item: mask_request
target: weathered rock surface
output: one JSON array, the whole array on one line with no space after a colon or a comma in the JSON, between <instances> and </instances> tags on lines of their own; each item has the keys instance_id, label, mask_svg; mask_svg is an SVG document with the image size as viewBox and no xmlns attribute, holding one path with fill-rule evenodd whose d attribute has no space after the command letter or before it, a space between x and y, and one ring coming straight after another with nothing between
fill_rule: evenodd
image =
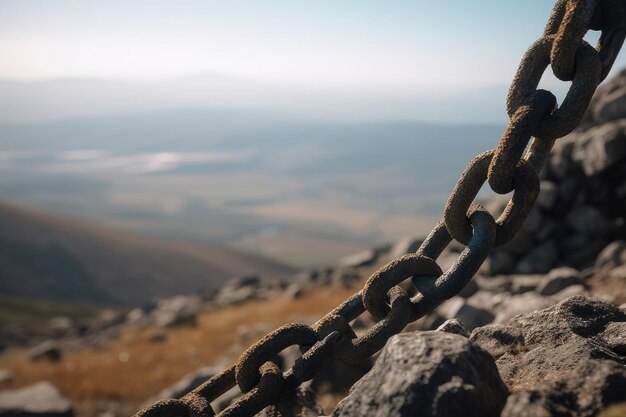
<instances>
[{"instance_id":1,"label":"weathered rock surface","mask_svg":"<svg viewBox=\"0 0 626 417\"><path fill-rule=\"evenodd\" d=\"M348 397L339 404L333 413L333 417L366 416L469 416L498 416L506 400L507 391L498 374L492 358L487 353L470 343L468 339L460 335L443 332L416 332L396 335L390 339L371 371L355 384Z\"/></svg>"},{"instance_id":2,"label":"weathered rock surface","mask_svg":"<svg viewBox=\"0 0 626 417\"><path fill-rule=\"evenodd\" d=\"M51 384L47 382L39 382L39 383L15 390L6 390L0 391L0 415L4 417L70 417L74 415L72 407L68 400L63 397L57 389Z\"/></svg>"},{"instance_id":3,"label":"weathered rock surface","mask_svg":"<svg viewBox=\"0 0 626 417\"><path fill-rule=\"evenodd\" d=\"M623 401L626 397L626 314L615 305L582 296L575 296L545 310L518 316L505 325L491 325L476 329L471 336L471 340L493 356L501 376L511 392L501 416L507 417L544 416L593 416L611 404Z\"/></svg>"}]
</instances>

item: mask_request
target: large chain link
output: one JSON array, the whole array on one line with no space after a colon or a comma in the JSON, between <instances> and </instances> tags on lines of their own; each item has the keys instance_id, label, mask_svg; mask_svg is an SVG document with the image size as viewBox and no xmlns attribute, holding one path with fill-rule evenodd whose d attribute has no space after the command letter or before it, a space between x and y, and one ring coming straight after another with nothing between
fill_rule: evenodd
<instances>
[{"instance_id":1,"label":"large chain link","mask_svg":"<svg viewBox=\"0 0 626 417\"><path fill-rule=\"evenodd\" d=\"M162 400L140 411L135 417L205 417L215 415L210 403L237 385L244 395L219 414L220 417L251 416L291 394L304 382L311 379L330 358L349 363L362 361L379 351L391 336L402 331L406 325L430 312L443 302L457 294L470 281L492 249L510 241L522 226L539 193L539 174L556 139L570 133L580 121L598 85L609 73L626 36L626 0L558 0L541 38L532 44L522 59L509 90L506 106L510 121L496 149L485 152L471 161L454 188L445 206L442 220L433 230L416 253L405 255L387 264L372 275L363 288L312 326L301 324L288 324L267 335L244 352L236 363L180 399ZM514 193L504 211L496 220L483 208L473 202L485 180L499 194ZM537 87L548 64L560 80L573 82L560 107L553 94ZM444 273L435 261L453 238L466 246L450 269ZM282 349L298 345L303 353L290 370L282 371L271 361ZM358 338L349 323L367 310L378 322ZM595 49L582 39L589 29L602 31ZM418 293L411 299L398 284L410 278Z\"/></svg>"}]
</instances>

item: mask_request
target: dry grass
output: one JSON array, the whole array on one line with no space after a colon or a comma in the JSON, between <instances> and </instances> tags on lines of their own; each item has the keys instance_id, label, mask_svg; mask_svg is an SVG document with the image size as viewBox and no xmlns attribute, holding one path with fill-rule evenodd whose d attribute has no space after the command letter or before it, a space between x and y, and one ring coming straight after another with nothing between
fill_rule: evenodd
<instances>
[{"instance_id":1,"label":"dry grass","mask_svg":"<svg viewBox=\"0 0 626 417\"><path fill-rule=\"evenodd\" d=\"M330 287L320 289L295 301L283 296L267 301L255 301L238 306L201 314L196 326L181 327L169 330L167 340L158 343L150 342L149 337L156 329L130 329L124 332L105 349L97 350L91 348L65 354L62 360L56 363L46 362L31 362L25 351L14 351L0 357L0 368L9 369L15 373L14 381L3 388L16 388L43 380L50 381L80 409L88 409L87 403L111 400L123 400L135 407L147 398L203 365L211 364L224 359L231 360L254 340L238 340L237 331L238 326L266 323L273 327L295 321L309 322L320 317L355 291L348 289ZM231 347L237 342L241 342L240 346Z\"/></svg>"}]
</instances>

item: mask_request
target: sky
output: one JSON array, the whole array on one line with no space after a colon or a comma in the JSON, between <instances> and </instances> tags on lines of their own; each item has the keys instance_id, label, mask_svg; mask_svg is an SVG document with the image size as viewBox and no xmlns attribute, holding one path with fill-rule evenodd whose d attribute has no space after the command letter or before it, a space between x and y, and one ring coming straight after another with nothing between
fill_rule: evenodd
<instances>
[{"instance_id":1,"label":"sky","mask_svg":"<svg viewBox=\"0 0 626 417\"><path fill-rule=\"evenodd\" d=\"M553 4L552 0L446 0L182 0L172 1L150 0L77 0L0 0L0 79L30 81L58 78L91 78L153 80L207 72L255 79L333 88L402 91L473 89L494 85L508 84L525 49L540 35Z\"/></svg>"}]
</instances>

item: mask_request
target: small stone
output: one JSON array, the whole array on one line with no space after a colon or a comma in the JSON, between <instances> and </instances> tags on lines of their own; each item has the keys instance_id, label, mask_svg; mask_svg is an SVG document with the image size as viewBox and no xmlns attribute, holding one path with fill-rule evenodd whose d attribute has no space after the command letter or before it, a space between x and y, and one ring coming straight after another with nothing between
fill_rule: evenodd
<instances>
[{"instance_id":1,"label":"small stone","mask_svg":"<svg viewBox=\"0 0 626 417\"><path fill-rule=\"evenodd\" d=\"M126 318L126 322L130 324L135 324L141 321L145 316L144 311L140 308L136 308L127 313Z\"/></svg>"},{"instance_id":2,"label":"small stone","mask_svg":"<svg viewBox=\"0 0 626 417\"><path fill-rule=\"evenodd\" d=\"M183 396L197 387L222 370L215 367L208 366L199 369L196 371L187 375L172 385L164 389L155 396L146 401L144 407L149 405L161 399L173 398L177 399Z\"/></svg>"},{"instance_id":3,"label":"small stone","mask_svg":"<svg viewBox=\"0 0 626 417\"><path fill-rule=\"evenodd\" d=\"M105 309L98 313L93 323L93 327L97 329L104 329L123 323L125 319L124 315L120 311L109 309Z\"/></svg>"},{"instance_id":4,"label":"small stone","mask_svg":"<svg viewBox=\"0 0 626 417\"><path fill-rule=\"evenodd\" d=\"M389 255L389 259L392 260L409 253L413 253L417 251L422 243L424 239L415 237L405 237L394 245L390 251Z\"/></svg>"},{"instance_id":5,"label":"small stone","mask_svg":"<svg viewBox=\"0 0 626 417\"><path fill-rule=\"evenodd\" d=\"M152 343L159 343L163 342L168 339L168 335L166 332L161 330L158 330L151 333L148 338L148 341Z\"/></svg>"},{"instance_id":6,"label":"small stone","mask_svg":"<svg viewBox=\"0 0 626 417\"><path fill-rule=\"evenodd\" d=\"M159 327L170 327L185 324L195 324L197 315L200 308L200 300L198 296L185 296L181 295L159 300L155 309L152 313L155 324Z\"/></svg>"},{"instance_id":7,"label":"small stone","mask_svg":"<svg viewBox=\"0 0 626 417\"><path fill-rule=\"evenodd\" d=\"M375 262L377 257L377 252L373 249L368 249L355 254L351 255L341 258L340 262L340 266L345 267L352 267L356 268L366 266L371 264Z\"/></svg>"},{"instance_id":8,"label":"small stone","mask_svg":"<svg viewBox=\"0 0 626 417\"><path fill-rule=\"evenodd\" d=\"M470 333L461 321L457 318L447 320L436 329L436 331L441 331L461 335L465 337L469 337Z\"/></svg>"},{"instance_id":9,"label":"small stone","mask_svg":"<svg viewBox=\"0 0 626 417\"><path fill-rule=\"evenodd\" d=\"M475 328L493 322L494 316L491 312L473 305L463 298L456 296L442 304L439 308L438 311L441 316L447 319L458 318L470 331Z\"/></svg>"},{"instance_id":10,"label":"small stone","mask_svg":"<svg viewBox=\"0 0 626 417\"><path fill-rule=\"evenodd\" d=\"M598 255L596 259L595 265L598 267L603 267L607 266L611 268L626 262L626 241L622 240L618 240L611 243L606 246L602 250Z\"/></svg>"},{"instance_id":11,"label":"small stone","mask_svg":"<svg viewBox=\"0 0 626 417\"><path fill-rule=\"evenodd\" d=\"M500 324L509 322L513 317L542 309L551 306L554 302L550 298L544 297L533 292L529 292L518 295L513 295L501 303L499 307L493 323Z\"/></svg>"},{"instance_id":12,"label":"small stone","mask_svg":"<svg viewBox=\"0 0 626 417\"><path fill-rule=\"evenodd\" d=\"M556 302L560 302L564 300L573 296L583 295L588 297L589 293L585 286L581 285L572 285L551 296L552 299Z\"/></svg>"},{"instance_id":13,"label":"small stone","mask_svg":"<svg viewBox=\"0 0 626 417\"><path fill-rule=\"evenodd\" d=\"M6 390L0 391L0 415L8 417L72 417L74 413L68 400L61 395L57 388L48 382L40 382L17 390Z\"/></svg>"},{"instance_id":14,"label":"small stone","mask_svg":"<svg viewBox=\"0 0 626 417\"><path fill-rule=\"evenodd\" d=\"M13 380L14 376L13 372L7 369L0 369L0 384L4 384L9 383Z\"/></svg>"},{"instance_id":15,"label":"small stone","mask_svg":"<svg viewBox=\"0 0 626 417\"><path fill-rule=\"evenodd\" d=\"M74 322L71 318L63 316L59 316L51 319L48 323L48 327L52 333L56 337L61 337L70 335L75 332L75 327Z\"/></svg>"},{"instance_id":16,"label":"small stone","mask_svg":"<svg viewBox=\"0 0 626 417\"><path fill-rule=\"evenodd\" d=\"M49 340L42 343L34 347L30 350L29 355L31 361L37 361L45 359L51 361L59 361L62 355L59 346L53 341Z\"/></svg>"},{"instance_id":17,"label":"small stone","mask_svg":"<svg viewBox=\"0 0 626 417\"><path fill-rule=\"evenodd\" d=\"M551 270L539 284L536 289L537 292L542 295L553 295L572 285L582 285L583 281L578 276L578 272L576 269L568 267L559 267Z\"/></svg>"}]
</instances>

